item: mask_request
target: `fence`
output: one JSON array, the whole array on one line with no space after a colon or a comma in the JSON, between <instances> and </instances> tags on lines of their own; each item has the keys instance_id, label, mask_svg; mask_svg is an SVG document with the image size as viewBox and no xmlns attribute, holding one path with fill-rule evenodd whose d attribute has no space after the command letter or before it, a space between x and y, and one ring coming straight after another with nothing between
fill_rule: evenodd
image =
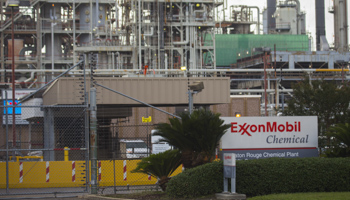
<instances>
[{"instance_id":1,"label":"fence","mask_svg":"<svg viewBox=\"0 0 350 200\"><path fill-rule=\"evenodd\" d=\"M8 99L6 93L3 97L3 106L1 106L0 149L0 198L5 195L51 193L86 192L88 188L88 179L86 167L88 160L88 133L86 127L88 127L87 114L87 106L83 105L51 106L44 106L40 103L36 102L37 99L32 99L19 105L17 100ZM26 188L47 188L44 190L29 190ZM26 92L19 90L16 94ZM63 187L67 189L62 190L56 190Z\"/></svg>"},{"instance_id":2,"label":"fence","mask_svg":"<svg viewBox=\"0 0 350 200\"><path fill-rule=\"evenodd\" d=\"M7 99L7 95L3 91L3 104L0 108L1 113L0 142L0 197L19 195L44 194L67 194L88 193L90 189L92 167L89 154L89 108L85 104L79 105L64 105L44 106L40 98L34 98L21 103ZM149 156L152 150L151 139L151 132L154 128L155 123L162 122L170 117L165 114L151 108L131 108L134 117L114 118L110 116L110 110L98 107L97 112L98 153L97 158L97 182L98 192L111 193L123 190L150 187L156 187L157 178L139 173L131 173L141 158ZM142 123L142 116L155 119L150 123ZM182 172L181 166L174 174ZM19 90L15 94L27 92ZM173 112L176 110L168 110Z\"/></svg>"}]
</instances>

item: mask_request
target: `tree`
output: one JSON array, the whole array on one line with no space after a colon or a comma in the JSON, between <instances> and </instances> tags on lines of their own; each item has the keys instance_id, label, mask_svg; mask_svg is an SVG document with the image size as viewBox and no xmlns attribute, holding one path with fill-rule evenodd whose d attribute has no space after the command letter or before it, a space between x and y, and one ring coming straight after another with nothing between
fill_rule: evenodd
<instances>
[{"instance_id":1,"label":"tree","mask_svg":"<svg viewBox=\"0 0 350 200\"><path fill-rule=\"evenodd\" d=\"M332 125L339 123L343 123L349 120L350 118L349 101L350 103L350 87L347 85L342 85L338 86L335 81L328 81L320 80L310 81L309 77L304 77L306 78L302 81L292 85L293 91L293 97L286 102L288 106L283 112L284 115L291 116L318 116L318 127L320 139L319 144L320 147L324 147L325 145L329 145L330 141L326 133Z\"/></svg>"},{"instance_id":2,"label":"tree","mask_svg":"<svg viewBox=\"0 0 350 200\"><path fill-rule=\"evenodd\" d=\"M344 124L337 124L334 126L330 127L328 134L331 140L331 144L329 148L328 150L327 148L326 155L329 157L350 157L350 126L349 122Z\"/></svg>"},{"instance_id":3,"label":"tree","mask_svg":"<svg viewBox=\"0 0 350 200\"><path fill-rule=\"evenodd\" d=\"M185 168L192 168L207 163L211 162L214 158L215 151L222 136L231 125L224 125L224 121L220 119L220 114L215 114L210 111L201 109L193 112L191 115L186 112L180 114L181 120L177 118L169 118L169 123L161 123L156 128L157 132L152 135L157 135L162 137L162 142L166 142L178 149L179 149L182 155L181 158L183 164Z\"/></svg>"},{"instance_id":4,"label":"tree","mask_svg":"<svg viewBox=\"0 0 350 200\"><path fill-rule=\"evenodd\" d=\"M135 173L142 173L153 176L153 177L157 178L159 182L158 182L162 190L165 191L167 183L170 179L170 175L179 167L181 163L180 158L181 160L181 155L179 151L180 150L169 150L164 152L156 154L153 154L148 157L144 158L138 163L137 162L137 167L133 170L130 172Z\"/></svg>"}]
</instances>

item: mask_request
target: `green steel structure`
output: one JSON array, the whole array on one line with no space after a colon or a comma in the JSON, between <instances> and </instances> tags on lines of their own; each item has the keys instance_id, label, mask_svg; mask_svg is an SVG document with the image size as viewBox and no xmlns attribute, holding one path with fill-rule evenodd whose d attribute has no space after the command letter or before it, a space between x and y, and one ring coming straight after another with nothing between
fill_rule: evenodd
<instances>
[{"instance_id":1,"label":"green steel structure","mask_svg":"<svg viewBox=\"0 0 350 200\"><path fill-rule=\"evenodd\" d=\"M253 48L258 47L270 47L272 52L274 49L274 45L276 45L276 51L309 51L309 39L307 35L261 35L239 34L224 34L220 35L215 35L216 48L216 65L218 68L225 67L230 67L230 65L236 63L238 59L254 55L260 52L253 52ZM204 62L210 62L210 60L204 60Z\"/></svg>"}]
</instances>

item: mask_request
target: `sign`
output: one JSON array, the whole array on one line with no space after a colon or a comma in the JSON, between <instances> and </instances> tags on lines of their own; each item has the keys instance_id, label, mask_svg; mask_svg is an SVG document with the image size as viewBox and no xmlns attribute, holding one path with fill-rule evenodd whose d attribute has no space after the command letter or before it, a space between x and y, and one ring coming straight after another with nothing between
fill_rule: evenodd
<instances>
[{"instance_id":1,"label":"sign","mask_svg":"<svg viewBox=\"0 0 350 200\"><path fill-rule=\"evenodd\" d=\"M152 120L151 116L147 117L149 118L142 117L142 123L150 123Z\"/></svg>"},{"instance_id":2,"label":"sign","mask_svg":"<svg viewBox=\"0 0 350 200\"><path fill-rule=\"evenodd\" d=\"M224 166L236 166L236 155L233 153L225 153L224 156Z\"/></svg>"},{"instance_id":3,"label":"sign","mask_svg":"<svg viewBox=\"0 0 350 200\"><path fill-rule=\"evenodd\" d=\"M169 144L165 143L166 144L152 144L152 154L156 154L159 153L164 152L171 149L171 146Z\"/></svg>"},{"instance_id":4,"label":"sign","mask_svg":"<svg viewBox=\"0 0 350 200\"><path fill-rule=\"evenodd\" d=\"M224 152L236 153L236 159L256 159L274 157L311 157L318 156L318 131L317 116L300 116L296 117L292 116L290 117L242 117L238 118L234 117L220 117L225 121L224 124L230 124L231 126L227 131L222 138L222 148Z\"/></svg>"},{"instance_id":5,"label":"sign","mask_svg":"<svg viewBox=\"0 0 350 200\"><path fill-rule=\"evenodd\" d=\"M7 124L6 123L6 113L7 115L8 121L7 121L9 125L12 125L13 117L12 119L13 107L12 109L13 103L12 94L12 90L2 90L3 110L3 125ZM19 106L17 107L15 107L15 122L18 126L19 124L24 125L29 124L29 122L25 120L24 121L21 117L22 112L21 105L22 104L18 104L19 100L15 100L15 105ZM35 92L35 90L20 89L16 89L15 92L15 99L18 99L23 97L33 92ZM5 106L8 106L6 112ZM6 92L7 94L7 100L6 97Z\"/></svg>"},{"instance_id":6,"label":"sign","mask_svg":"<svg viewBox=\"0 0 350 200\"><path fill-rule=\"evenodd\" d=\"M231 181L231 192L234 193L236 192L236 155L233 153L225 153L223 154L224 160L223 172L224 176L224 192L228 192L228 180L230 177Z\"/></svg>"},{"instance_id":7,"label":"sign","mask_svg":"<svg viewBox=\"0 0 350 200\"><path fill-rule=\"evenodd\" d=\"M18 99L23 97L27 95L36 91L36 90L19 89L18 89L16 89L15 92L15 99ZM12 90L2 90L2 99L5 100L5 95L6 97L5 93L7 92L7 98L8 100L12 99Z\"/></svg>"},{"instance_id":8,"label":"sign","mask_svg":"<svg viewBox=\"0 0 350 200\"><path fill-rule=\"evenodd\" d=\"M28 125L29 123L28 121L21 118L21 115L15 115L15 121L16 125ZM12 115L7 115L7 123L8 125L12 125L13 120ZM3 115L3 125L6 125L6 115Z\"/></svg>"},{"instance_id":9,"label":"sign","mask_svg":"<svg viewBox=\"0 0 350 200\"><path fill-rule=\"evenodd\" d=\"M12 115L13 111L13 101L11 100L3 100L3 104L4 108L3 114L5 115L7 114ZM17 100L15 100L15 114L21 114L21 104L18 104L19 101ZM6 108L5 106L7 106L7 110Z\"/></svg>"}]
</instances>

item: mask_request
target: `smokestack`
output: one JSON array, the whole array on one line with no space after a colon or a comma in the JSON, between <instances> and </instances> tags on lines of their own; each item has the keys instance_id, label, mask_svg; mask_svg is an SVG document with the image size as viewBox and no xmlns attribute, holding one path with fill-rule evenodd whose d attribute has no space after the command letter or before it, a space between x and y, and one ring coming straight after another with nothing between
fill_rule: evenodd
<instances>
[{"instance_id":1,"label":"smokestack","mask_svg":"<svg viewBox=\"0 0 350 200\"><path fill-rule=\"evenodd\" d=\"M316 26L316 47L317 51L320 51L321 49L321 36L325 36L326 35L325 30L325 7L324 0L315 0L315 4L316 12L315 10Z\"/></svg>"},{"instance_id":2,"label":"smokestack","mask_svg":"<svg viewBox=\"0 0 350 200\"><path fill-rule=\"evenodd\" d=\"M276 0L267 0L267 19L268 33L270 33L274 31L275 31L276 24L275 19L273 16L276 10Z\"/></svg>"}]
</instances>

